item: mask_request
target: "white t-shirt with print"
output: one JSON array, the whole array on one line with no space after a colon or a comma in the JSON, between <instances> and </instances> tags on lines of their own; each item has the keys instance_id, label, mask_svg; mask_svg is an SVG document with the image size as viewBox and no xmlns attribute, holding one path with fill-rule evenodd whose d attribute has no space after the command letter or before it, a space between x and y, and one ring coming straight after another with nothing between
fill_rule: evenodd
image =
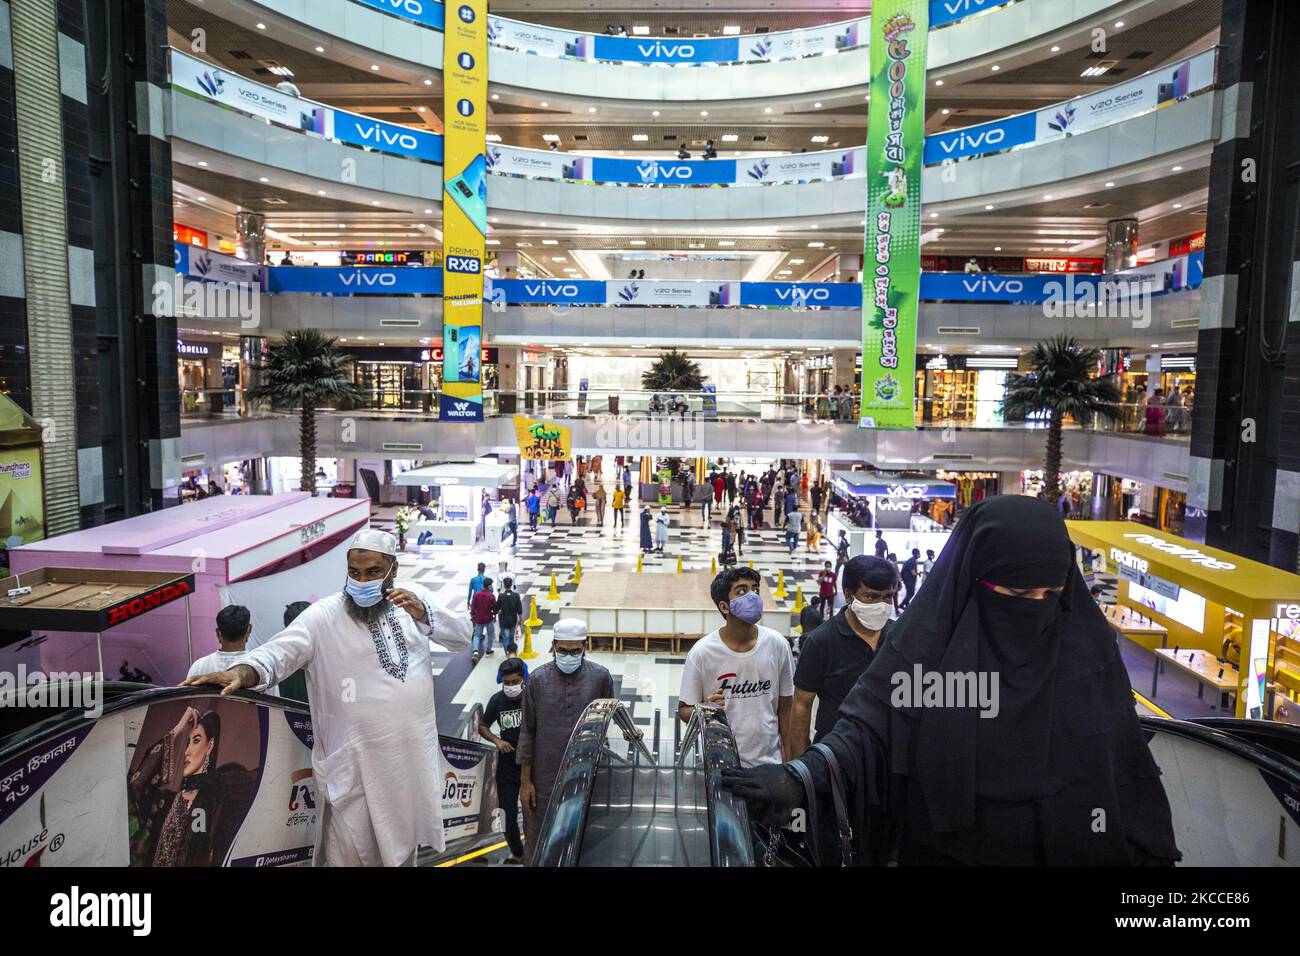
<instances>
[{"instance_id":1,"label":"white t-shirt with print","mask_svg":"<svg viewBox=\"0 0 1300 956\"><path fill-rule=\"evenodd\" d=\"M216 651L197 660L192 664L187 674L187 678L224 671L229 669L237 664L245 662L249 653L247 649L242 651ZM263 691L267 696L280 696L278 690L274 686Z\"/></svg>"},{"instance_id":2,"label":"white t-shirt with print","mask_svg":"<svg viewBox=\"0 0 1300 956\"><path fill-rule=\"evenodd\" d=\"M793 662L789 642L774 630L758 624L758 637L754 647L746 653L737 653L726 647L717 629L696 642L687 656L679 697L681 703L693 707L720 689L724 692L726 714L735 738L741 765L745 767L783 762L778 716L779 697L793 697Z\"/></svg>"}]
</instances>

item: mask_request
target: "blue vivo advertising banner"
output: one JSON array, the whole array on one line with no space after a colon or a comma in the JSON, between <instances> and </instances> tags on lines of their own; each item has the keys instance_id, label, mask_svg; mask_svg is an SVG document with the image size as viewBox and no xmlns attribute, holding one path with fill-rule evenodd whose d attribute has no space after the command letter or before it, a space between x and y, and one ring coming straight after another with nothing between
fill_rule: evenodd
<instances>
[{"instance_id":1,"label":"blue vivo advertising banner","mask_svg":"<svg viewBox=\"0 0 1300 956\"><path fill-rule=\"evenodd\" d=\"M659 63L734 62L740 60L739 37L708 38L688 37L623 37L595 35L593 59L629 62Z\"/></svg>"},{"instance_id":2,"label":"blue vivo advertising banner","mask_svg":"<svg viewBox=\"0 0 1300 956\"><path fill-rule=\"evenodd\" d=\"M947 133L932 134L926 137L923 158L925 165L937 164L946 159L956 159L968 156L1003 150L1034 142L1036 138L1037 116L1033 113L1025 113L1003 120L964 128Z\"/></svg>"},{"instance_id":3,"label":"blue vivo advertising banner","mask_svg":"<svg viewBox=\"0 0 1300 956\"><path fill-rule=\"evenodd\" d=\"M445 24L445 13L443 3L432 0L354 0L354 2L404 18L441 31Z\"/></svg>"},{"instance_id":4,"label":"blue vivo advertising banner","mask_svg":"<svg viewBox=\"0 0 1300 956\"><path fill-rule=\"evenodd\" d=\"M433 133L404 126L384 122L360 115L334 110L333 117L333 137L348 144L370 147L377 150L406 156L434 163L442 163L444 157L443 138Z\"/></svg>"},{"instance_id":5,"label":"blue vivo advertising banner","mask_svg":"<svg viewBox=\"0 0 1300 956\"><path fill-rule=\"evenodd\" d=\"M591 179L598 182L642 184L651 183L696 184L733 184L736 180L737 169L734 160L688 160L618 159L598 157L592 161Z\"/></svg>"},{"instance_id":6,"label":"blue vivo advertising banner","mask_svg":"<svg viewBox=\"0 0 1300 956\"><path fill-rule=\"evenodd\" d=\"M493 279L493 298L502 293L507 304L555 304L604 305L606 301L606 282L598 280L520 279Z\"/></svg>"},{"instance_id":7,"label":"blue vivo advertising banner","mask_svg":"<svg viewBox=\"0 0 1300 956\"><path fill-rule=\"evenodd\" d=\"M438 295L443 292L442 269L416 267L383 268L379 267L320 267L286 266L267 268L267 290L273 293L311 293L331 295L370 294L413 294Z\"/></svg>"},{"instance_id":8,"label":"blue vivo advertising banner","mask_svg":"<svg viewBox=\"0 0 1300 956\"><path fill-rule=\"evenodd\" d=\"M762 282L746 282L741 284L740 306L792 307L861 308L861 286L856 283Z\"/></svg>"},{"instance_id":9,"label":"blue vivo advertising banner","mask_svg":"<svg viewBox=\"0 0 1300 956\"><path fill-rule=\"evenodd\" d=\"M929 7L929 25L931 29L957 21L983 11L1006 5L1013 0L931 0Z\"/></svg>"}]
</instances>

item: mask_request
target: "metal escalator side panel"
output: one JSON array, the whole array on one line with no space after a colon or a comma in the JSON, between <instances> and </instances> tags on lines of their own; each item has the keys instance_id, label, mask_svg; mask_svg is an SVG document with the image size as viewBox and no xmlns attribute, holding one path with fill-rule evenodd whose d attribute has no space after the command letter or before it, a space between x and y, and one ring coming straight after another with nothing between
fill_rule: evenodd
<instances>
[{"instance_id":1,"label":"metal escalator side panel","mask_svg":"<svg viewBox=\"0 0 1300 956\"><path fill-rule=\"evenodd\" d=\"M724 710L720 708L697 708L695 712L701 716L700 739L702 754L704 790L707 803L711 866L720 867L753 867L755 863L749 818L746 803L721 785L721 774L723 769L740 767L737 747Z\"/></svg>"},{"instance_id":2,"label":"metal escalator side panel","mask_svg":"<svg viewBox=\"0 0 1300 956\"><path fill-rule=\"evenodd\" d=\"M1140 718L1152 754L1162 772L1162 782L1171 807L1176 842L1183 856L1180 866L1256 866L1275 867L1300 865L1300 768L1293 761L1248 743L1240 736L1177 719Z\"/></svg>"}]
</instances>

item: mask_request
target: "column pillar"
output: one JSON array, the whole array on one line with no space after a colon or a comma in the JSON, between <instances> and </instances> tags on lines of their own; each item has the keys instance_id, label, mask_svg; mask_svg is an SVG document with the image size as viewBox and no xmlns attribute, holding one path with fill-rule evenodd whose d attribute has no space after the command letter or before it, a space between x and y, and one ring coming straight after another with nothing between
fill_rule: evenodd
<instances>
[{"instance_id":1,"label":"column pillar","mask_svg":"<svg viewBox=\"0 0 1300 956\"><path fill-rule=\"evenodd\" d=\"M1114 219L1108 222L1104 260L1104 271L1109 273L1137 266L1138 219Z\"/></svg>"},{"instance_id":2,"label":"column pillar","mask_svg":"<svg viewBox=\"0 0 1300 956\"><path fill-rule=\"evenodd\" d=\"M236 241L236 255L250 263L263 264L266 255L265 248L265 230L266 224L265 215L258 213L245 211L237 213L235 219Z\"/></svg>"}]
</instances>

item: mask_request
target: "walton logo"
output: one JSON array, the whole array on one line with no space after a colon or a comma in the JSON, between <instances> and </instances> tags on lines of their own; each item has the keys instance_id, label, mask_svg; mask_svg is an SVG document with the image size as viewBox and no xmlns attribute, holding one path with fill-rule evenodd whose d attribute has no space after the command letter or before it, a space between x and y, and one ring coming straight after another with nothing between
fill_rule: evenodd
<instances>
[{"instance_id":1,"label":"walton logo","mask_svg":"<svg viewBox=\"0 0 1300 956\"><path fill-rule=\"evenodd\" d=\"M455 402L453 404L456 411L464 413L469 407L470 403L466 402Z\"/></svg>"},{"instance_id":2,"label":"walton logo","mask_svg":"<svg viewBox=\"0 0 1300 956\"><path fill-rule=\"evenodd\" d=\"M695 56L696 48L691 44L682 44L678 43L666 44L661 41L657 40L651 44L637 43L637 49L641 56L648 59L688 59Z\"/></svg>"},{"instance_id":3,"label":"walton logo","mask_svg":"<svg viewBox=\"0 0 1300 956\"><path fill-rule=\"evenodd\" d=\"M962 279L963 288L968 292L1007 293L1020 293L1024 291L1024 282L1017 279L982 277L977 279Z\"/></svg>"},{"instance_id":4,"label":"walton logo","mask_svg":"<svg viewBox=\"0 0 1300 956\"><path fill-rule=\"evenodd\" d=\"M364 268L351 273L339 273L340 281L346 286L356 285L379 286L391 287L397 284L396 275L388 272L375 272Z\"/></svg>"},{"instance_id":5,"label":"walton logo","mask_svg":"<svg viewBox=\"0 0 1300 956\"><path fill-rule=\"evenodd\" d=\"M995 146L1004 141L1006 133L1004 129L995 128L972 134L962 130L952 136L939 139L939 146L946 153L976 151Z\"/></svg>"},{"instance_id":6,"label":"walton logo","mask_svg":"<svg viewBox=\"0 0 1300 956\"><path fill-rule=\"evenodd\" d=\"M418 150L419 141L413 134L392 129L376 122L367 126L357 122L356 127L358 135L362 141L372 141L382 146L392 147L397 146L410 151Z\"/></svg>"},{"instance_id":7,"label":"walton logo","mask_svg":"<svg viewBox=\"0 0 1300 956\"><path fill-rule=\"evenodd\" d=\"M629 283L618 293L618 297L624 301L629 303L636 299L639 293L639 286L635 283Z\"/></svg>"},{"instance_id":8,"label":"walton logo","mask_svg":"<svg viewBox=\"0 0 1300 956\"><path fill-rule=\"evenodd\" d=\"M770 691L772 686L772 680L755 681L739 679L737 673L728 673L718 676L719 689L730 699L762 696Z\"/></svg>"}]
</instances>

